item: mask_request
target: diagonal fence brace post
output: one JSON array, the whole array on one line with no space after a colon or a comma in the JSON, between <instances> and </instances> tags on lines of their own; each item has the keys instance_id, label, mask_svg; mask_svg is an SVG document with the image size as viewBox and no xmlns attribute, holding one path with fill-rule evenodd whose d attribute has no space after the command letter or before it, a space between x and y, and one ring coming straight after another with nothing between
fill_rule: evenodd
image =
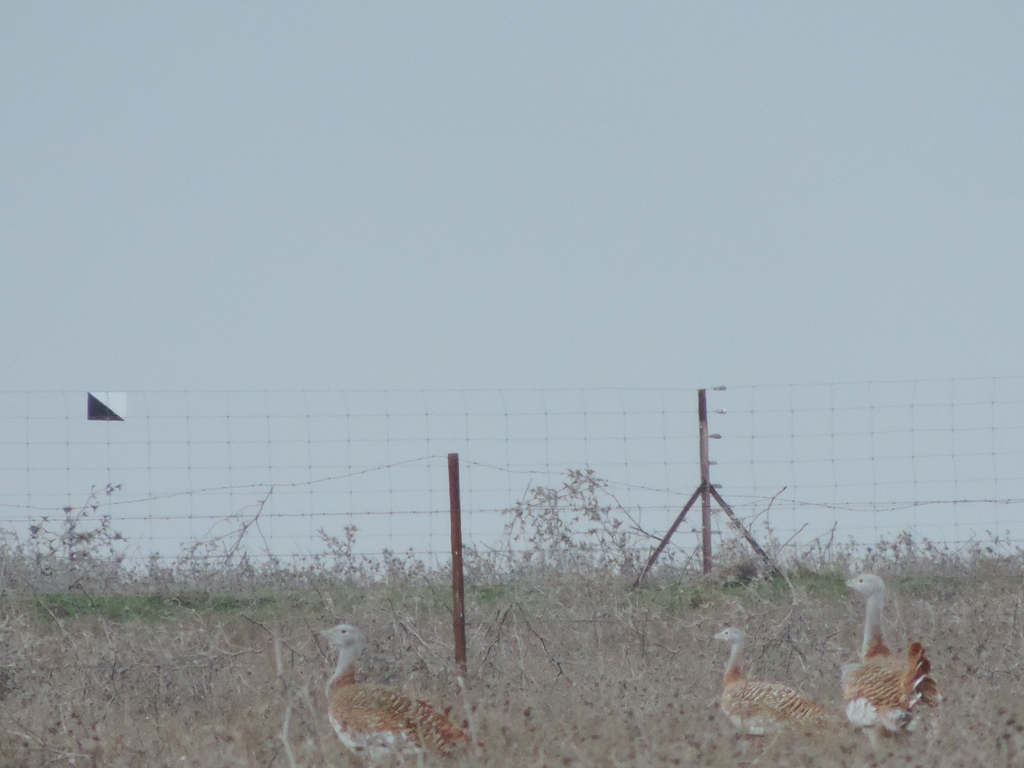
<instances>
[{"instance_id":1,"label":"diagonal fence brace post","mask_svg":"<svg viewBox=\"0 0 1024 768\"><path fill-rule=\"evenodd\" d=\"M684 519L690 509L701 495L704 490L703 483L694 492L682 509L682 510L650 556L646 564L636 579L633 585L634 589L639 586Z\"/></svg>"}]
</instances>

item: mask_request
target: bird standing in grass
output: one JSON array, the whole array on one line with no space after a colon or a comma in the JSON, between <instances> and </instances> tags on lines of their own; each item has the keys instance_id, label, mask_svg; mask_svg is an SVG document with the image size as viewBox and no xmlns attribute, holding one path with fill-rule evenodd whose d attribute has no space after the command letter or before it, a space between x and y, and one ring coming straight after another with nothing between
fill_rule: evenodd
<instances>
[{"instance_id":1,"label":"bird standing in grass","mask_svg":"<svg viewBox=\"0 0 1024 768\"><path fill-rule=\"evenodd\" d=\"M392 755L407 753L430 753L450 755L471 742L465 730L451 722L447 714L424 701L412 699L389 687L355 682L355 662L363 644L362 634L352 625L340 624L321 633L337 648L339 656L335 673L327 684L328 717L341 742L349 749L375 762Z\"/></svg>"},{"instance_id":2,"label":"bird standing in grass","mask_svg":"<svg viewBox=\"0 0 1024 768\"><path fill-rule=\"evenodd\" d=\"M935 680L931 676L931 665L920 642L911 642L906 657L895 656L885 644L881 627L885 590L884 580L873 574L862 574L847 581L847 586L867 598L867 604L860 664L846 665L843 670L843 686L847 717L854 726L864 729L875 744L879 732L893 734L915 729L916 711L921 704L936 708L942 701Z\"/></svg>"},{"instance_id":3,"label":"bird standing in grass","mask_svg":"<svg viewBox=\"0 0 1024 768\"><path fill-rule=\"evenodd\" d=\"M747 679L742 672L742 657L745 641L745 633L738 628L729 627L716 634L714 638L727 642L731 649L724 677L723 688L720 701L722 710L729 716L733 723L751 735L761 735L785 725L814 725L827 723L829 717L823 707L800 692L782 683L758 681Z\"/></svg>"}]
</instances>

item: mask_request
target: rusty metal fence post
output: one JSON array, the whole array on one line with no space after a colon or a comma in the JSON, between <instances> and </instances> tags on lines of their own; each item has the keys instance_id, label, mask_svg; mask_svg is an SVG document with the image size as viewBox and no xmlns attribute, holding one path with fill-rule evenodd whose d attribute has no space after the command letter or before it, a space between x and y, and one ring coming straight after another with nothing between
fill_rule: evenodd
<instances>
[{"instance_id":1,"label":"rusty metal fence post","mask_svg":"<svg viewBox=\"0 0 1024 768\"><path fill-rule=\"evenodd\" d=\"M711 495L708 423L707 410L706 389L698 389L698 396L700 484L702 506L702 557L704 574L710 574L712 570L712 539L711 516Z\"/></svg>"},{"instance_id":2,"label":"rusty metal fence post","mask_svg":"<svg viewBox=\"0 0 1024 768\"><path fill-rule=\"evenodd\" d=\"M448 453L448 461L452 570L453 616L455 659L461 670L462 674L466 675L467 663L463 561L463 548L461 518L461 497L459 471L459 458L457 453Z\"/></svg>"}]
</instances>

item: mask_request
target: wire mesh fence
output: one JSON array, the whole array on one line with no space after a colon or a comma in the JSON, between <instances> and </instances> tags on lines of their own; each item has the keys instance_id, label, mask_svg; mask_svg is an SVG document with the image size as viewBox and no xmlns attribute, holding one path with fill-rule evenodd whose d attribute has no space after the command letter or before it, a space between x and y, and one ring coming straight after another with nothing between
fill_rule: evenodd
<instances>
[{"instance_id":1,"label":"wire mesh fence","mask_svg":"<svg viewBox=\"0 0 1024 768\"><path fill-rule=\"evenodd\" d=\"M463 458L464 531L467 541L487 547L505 530L502 513L537 485L560 484L568 469L587 466L613 483L624 504L640 510L643 523L655 527L692 477L692 459L685 435L692 430L692 392L602 391L205 392L130 393L124 422L88 421L85 417L85 393L7 393L0 396L2 426L0 501L5 527L23 537L44 518L53 519L66 507L78 509L99 489L97 501L127 542L131 559L175 555L195 541L233 540L243 522L250 522L243 544L253 556L304 557L324 548L321 532L338 538L354 526L356 551L367 555L412 549L426 558L447 556L448 544L447 453L458 452Z\"/></svg>"},{"instance_id":2,"label":"wire mesh fence","mask_svg":"<svg viewBox=\"0 0 1024 768\"><path fill-rule=\"evenodd\" d=\"M748 520L771 526L780 538L801 540L837 536L865 544L904 531L953 547L997 540L1010 544L1024 540L1024 380L1018 378L971 379L841 384L738 387L718 394L717 402L729 403L729 413L717 425L723 437L713 446L718 463L715 474L733 505L748 512Z\"/></svg>"},{"instance_id":3,"label":"wire mesh fence","mask_svg":"<svg viewBox=\"0 0 1024 768\"><path fill-rule=\"evenodd\" d=\"M463 533L468 546L483 550L530 546L529 537L511 538L512 512L544 489L562 489L573 471L588 471L638 549L647 549L667 528L699 482L696 393L687 389L586 389L576 390L128 392L124 421L88 421L85 392L0 392L0 522L7 536L22 542L50 534L71 517L83 535L105 525L128 561L233 553L301 561L343 543L361 556L404 551L435 564L448 557L447 453L461 454ZM709 390L712 481L757 536L797 544L826 538L868 543L903 531L955 546L996 538L1012 546L1024 539L1024 379L987 379L912 382L734 387ZM686 552L696 547L697 515L682 528L673 545ZM727 521L715 518L718 538L734 537Z\"/></svg>"}]
</instances>

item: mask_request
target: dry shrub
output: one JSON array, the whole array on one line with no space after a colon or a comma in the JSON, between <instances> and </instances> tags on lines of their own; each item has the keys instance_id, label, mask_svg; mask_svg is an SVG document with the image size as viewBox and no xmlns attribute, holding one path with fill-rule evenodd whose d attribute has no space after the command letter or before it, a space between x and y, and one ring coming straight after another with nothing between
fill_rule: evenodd
<instances>
[{"instance_id":1,"label":"dry shrub","mask_svg":"<svg viewBox=\"0 0 1024 768\"><path fill-rule=\"evenodd\" d=\"M1003 560L974 574L891 574L886 629L893 646L918 637L926 643L947 702L932 734L888 741L876 754L862 735L849 731L826 735L791 733L756 741L739 736L716 707L726 648L709 639L725 623L747 629L750 671L757 676L792 681L841 716L838 666L856 657L863 607L832 575L791 574L790 583L753 580L746 586L695 577L631 590L628 578L615 571L574 572L555 579L548 567L502 584L471 586L468 609L470 651L467 699L483 750L453 763L480 766L545 766L923 765L1016 765L1024 753L1024 710L1019 701L1023 636L1021 568ZM456 678L443 574L428 574L419 582L320 585L318 594L287 590L280 574L281 592L225 606L169 593L166 612L153 618L114 619L88 611L62 615L31 590L6 589L0 632L0 761L9 766L132 766L354 765L358 762L340 748L324 717L322 687L334 663L315 631L343 618L363 626L369 638L362 676L417 691L464 712ZM281 737L286 711L289 716L289 757Z\"/></svg>"},{"instance_id":2,"label":"dry shrub","mask_svg":"<svg viewBox=\"0 0 1024 768\"><path fill-rule=\"evenodd\" d=\"M902 538L863 553L835 550L786 555L786 577L766 581L740 548L711 579L671 565L654 572L642 589L631 588L635 572L621 528L600 517L620 514L590 477L581 476L559 493L572 509L563 510L543 491L512 520L541 525L540 557L476 558L468 583L469 673L463 698L453 661L448 575L396 554L376 565L359 561L342 539L332 557L298 566L249 559L236 550L216 561L194 559L128 573L84 555L73 566L47 561L48 576L25 547L3 547L0 611L0 766L348 766L359 762L343 750L325 720L323 686L335 662L316 631L344 619L363 628L369 640L360 674L455 705L456 717L469 716L483 747L451 765L533 768L561 766L906 766L1020 765L1024 759L1024 671L1024 557L1003 547L955 552ZM839 667L857 657L864 606L842 583L860 556L890 584L884 628L893 648L917 638L925 643L946 702L930 733L885 741L877 752L853 730L749 739L737 734L716 706L727 649L710 639L723 625L740 625L748 634L748 667L756 677L790 681L842 718ZM582 527L593 547L575 547L558 559L565 524Z\"/></svg>"}]
</instances>

